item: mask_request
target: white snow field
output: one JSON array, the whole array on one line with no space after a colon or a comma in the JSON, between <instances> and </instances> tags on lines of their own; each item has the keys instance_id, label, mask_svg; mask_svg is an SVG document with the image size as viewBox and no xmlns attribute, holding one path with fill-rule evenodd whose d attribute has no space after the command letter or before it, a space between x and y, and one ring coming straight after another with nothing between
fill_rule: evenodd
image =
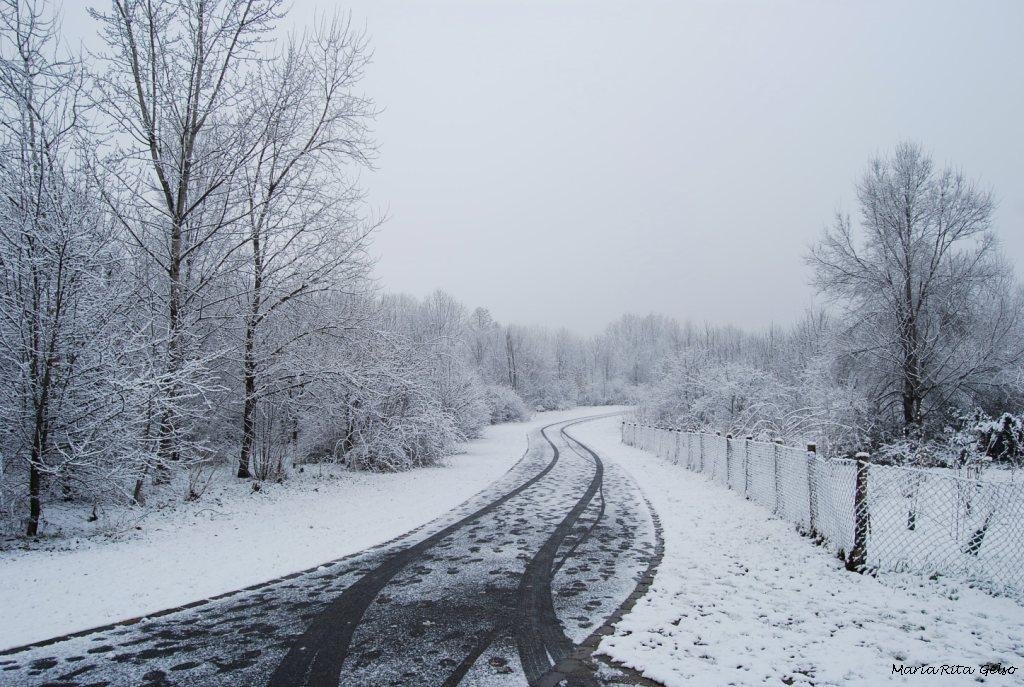
<instances>
[{"instance_id":1,"label":"white snow field","mask_svg":"<svg viewBox=\"0 0 1024 687\"><path fill-rule=\"evenodd\" d=\"M766 511L697 474L621 443L617 418L577 425L571 432L599 452L604 460L617 462L633 475L661 518L665 553L650 590L599 647L602 652L668 687L734 685L996 685L1024 683L1024 608L1015 602L949 583L938 583L910 575L886 575L879 579L845 572L840 561L798 534L787 522L770 518ZM982 674L982 665L993 663L1017 667L1013 675ZM892 674L894 664L908 670L927 665L940 674ZM941 674L942 665L951 673L966 665L972 674Z\"/></svg>"},{"instance_id":2,"label":"white snow field","mask_svg":"<svg viewBox=\"0 0 1024 687\"><path fill-rule=\"evenodd\" d=\"M222 474L198 502L186 503L148 515L142 528L113 539L96 536L47 544L45 549L0 551L0 648L8 648L177 606L292 573L388 541L443 514L495 481L523 456L531 430L565 419L616 411L612 406L535 414L529 422L501 424L486 428L481 439L465 443L443 466L390 474L308 468L282 485L264 483L262 492L253 494L249 483Z\"/></svg>"}]
</instances>

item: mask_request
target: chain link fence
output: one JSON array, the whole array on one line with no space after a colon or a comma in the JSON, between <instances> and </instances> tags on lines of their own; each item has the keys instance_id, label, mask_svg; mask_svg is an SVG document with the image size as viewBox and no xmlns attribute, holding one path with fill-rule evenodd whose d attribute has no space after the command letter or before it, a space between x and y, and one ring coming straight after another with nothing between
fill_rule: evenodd
<instances>
[{"instance_id":1,"label":"chain link fence","mask_svg":"<svg viewBox=\"0 0 1024 687\"><path fill-rule=\"evenodd\" d=\"M707 476L712 481L729 488L797 526L799 530L840 555L851 570L868 571L881 570L954 577L992 592L1024 598L1024 483L1007 471L995 469L969 475L947 468L912 468L871 463L867 454L858 454L858 460L821 458L810 446L805 450L774 443L644 425L628 421L622 424L622 441Z\"/></svg>"}]
</instances>

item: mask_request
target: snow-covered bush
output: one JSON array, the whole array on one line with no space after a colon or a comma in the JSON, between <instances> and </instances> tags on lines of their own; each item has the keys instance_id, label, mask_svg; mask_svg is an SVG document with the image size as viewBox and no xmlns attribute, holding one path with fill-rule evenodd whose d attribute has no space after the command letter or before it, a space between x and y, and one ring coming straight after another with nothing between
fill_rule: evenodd
<instances>
[{"instance_id":1,"label":"snow-covered bush","mask_svg":"<svg viewBox=\"0 0 1024 687\"><path fill-rule=\"evenodd\" d=\"M538 386L529 398L532 406L538 411L564 410L573 407L577 404L575 390L567 380L556 380Z\"/></svg>"},{"instance_id":2,"label":"snow-covered bush","mask_svg":"<svg viewBox=\"0 0 1024 687\"><path fill-rule=\"evenodd\" d=\"M391 472L432 465L448 453L455 442L463 437L454 418L434 404L418 408L411 408L400 414L389 414L367 409L354 417L349 438L352 447L344 453L344 462L352 468L382 472Z\"/></svg>"},{"instance_id":3,"label":"snow-covered bush","mask_svg":"<svg viewBox=\"0 0 1024 687\"><path fill-rule=\"evenodd\" d=\"M822 451L832 455L865 444L858 430L863 424L860 419L866 412L862 397L853 386L839 382L825 357L807 354L800 367L772 369L752 361L723 359L711 350L695 348L683 352L668 362L660 380L645 390L638 404L638 416L643 422L700 431L718 431L764 439L780 438L794 444L816 442Z\"/></svg>"},{"instance_id":4,"label":"snow-covered bush","mask_svg":"<svg viewBox=\"0 0 1024 687\"><path fill-rule=\"evenodd\" d=\"M433 383L433 390L443 411L451 417L461 437L467 439L478 437L482 428L489 424L490 416L485 388L476 373L460 362L456 364L445 364L434 367L428 374Z\"/></svg>"},{"instance_id":5,"label":"snow-covered bush","mask_svg":"<svg viewBox=\"0 0 1024 687\"><path fill-rule=\"evenodd\" d=\"M906 465L918 467L948 467L956 464L956 453L945 443L916 436L888 441L877 446L871 453L872 462L889 465Z\"/></svg>"},{"instance_id":6,"label":"snow-covered bush","mask_svg":"<svg viewBox=\"0 0 1024 687\"><path fill-rule=\"evenodd\" d=\"M335 399L333 404L321 402L316 408L310 407L300 424L305 428L296 453L300 462L338 462L354 469L378 472L394 472L433 465L450 453L454 445L464 437L453 414L445 410L428 385L385 384L385 379L374 376L372 386L365 384L350 388Z\"/></svg>"},{"instance_id":7,"label":"snow-covered bush","mask_svg":"<svg viewBox=\"0 0 1024 687\"><path fill-rule=\"evenodd\" d=\"M699 352L687 352L673 361L661 382L655 386L640 407L639 414L643 420L657 424L669 424L692 429L713 428L739 434L778 435L786 433L786 410L791 392L789 387L772 373L748 364L728 362L718 363Z\"/></svg>"},{"instance_id":8,"label":"snow-covered bush","mask_svg":"<svg viewBox=\"0 0 1024 687\"><path fill-rule=\"evenodd\" d=\"M979 409L975 412L961 417L959 430L951 431L950 448L959 463L992 463L1020 467L1024 462L1024 422L1021 417L1007 412L994 419Z\"/></svg>"},{"instance_id":9,"label":"snow-covered bush","mask_svg":"<svg viewBox=\"0 0 1024 687\"><path fill-rule=\"evenodd\" d=\"M1018 465L1024 457L1024 424L1019 416L1008 413L1004 413L996 420L986 419L976 424L974 430L977 435L976 450L994 461Z\"/></svg>"},{"instance_id":10,"label":"snow-covered bush","mask_svg":"<svg viewBox=\"0 0 1024 687\"><path fill-rule=\"evenodd\" d=\"M388 472L432 465L451 452L457 442L477 436L490 419L486 390L476 370L462 358L457 336L460 305L437 295L424 303L405 297L373 298L364 304L370 327L351 332L343 345L324 345L311 350L302 368L316 371L302 387L301 395L283 394L290 402L282 416L296 416L299 439L295 454L299 461L337 461L355 469Z\"/></svg>"},{"instance_id":11,"label":"snow-covered bush","mask_svg":"<svg viewBox=\"0 0 1024 687\"><path fill-rule=\"evenodd\" d=\"M937 437L927 436L922 430L905 436L884 441L875 447L872 452L874 461L882 463L935 467L960 467L966 465L978 465L991 464L1019 467L1024 463L1024 424L1021 417L1007 412L995 419L979 409L971 413L956 414L951 426L947 426L943 436Z\"/></svg>"},{"instance_id":12,"label":"snow-covered bush","mask_svg":"<svg viewBox=\"0 0 1024 687\"><path fill-rule=\"evenodd\" d=\"M523 400L515 391L508 387L497 385L486 385L485 390L485 396L491 424L516 421L524 421L529 419L530 415L529 409Z\"/></svg>"},{"instance_id":13,"label":"snow-covered bush","mask_svg":"<svg viewBox=\"0 0 1024 687\"><path fill-rule=\"evenodd\" d=\"M585 387L579 399L581 403L588 405L613 405L617 404L634 405L641 403L648 396L650 385L643 385L631 384L620 378L612 378L614 379L589 382Z\"/></svg>"}]
</instances>

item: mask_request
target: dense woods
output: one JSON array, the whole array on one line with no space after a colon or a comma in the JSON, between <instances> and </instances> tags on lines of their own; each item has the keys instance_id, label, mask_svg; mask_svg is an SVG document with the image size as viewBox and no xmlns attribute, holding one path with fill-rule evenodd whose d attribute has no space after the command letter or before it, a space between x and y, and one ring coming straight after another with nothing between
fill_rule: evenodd
<instances>
[{"instance_id":1,"label":"dense woods","mask_svg":"<svg viewBox=\"0 0 1024 687\"><path fill-rule=\"evenodd\" d=\"M5 0L0 8L1 195L0 200L0 394L0 512L5 529L37 535L50 502L144 504L155 489L198 499L213 468L256 480L284 478L297 462L328 460L371 470L399 470L432 463L488 423L524 418L532 410L624 398L622 378L600 344L545 329L498 325L483 308L472 312L442 292L422 300L382 294L370 278L369 242L378 223L369 213L354 179L375 155L371 126L377 107L359 88L369 56L368 40L343 17L328 18L303 34L284 36L285 4L280 0L116 0L91 13L102 47L84 61L63 39L55 4L40 0Z\"/></svg>"},{"instance_id":2,"label":"dense woods","mask_svg":"<svg viewBox=\"0 0 1024 687\"><path fill-rule=\"evenodd\" d=\"M871 163L858 188L858 220L840 215L809 254L815 282L829 305L789 326L754 333L727 326L698 326L655 315L622 317L597 336L495 321L484 307L470 308L441 291L423 299L382 293L371 279L370 241L378 224L355 181L377 151L371 128L378 107L359 87L370 53L367 38L343 17L328 18L303 34L282 36L283 0L116 0L91 13L103 47L84 61L62 40L55 4L42 0L2 0L0 14L0 519L5 530L37 535L50 502L145 504L155 489L197 499L212 469L229 470L243 480L283 479L303 461L332 461L360 469L399 470L431 464L488 425L577 404L638 403L641 417L662 423L823 442L829 452L846 452L865 445L902 445L902 455L939 454L938 446L999 446L999 456L1019 453L1020 423L1011 413L1024 407L1021 290L991 231L992 198L955 170L937 169L921 148L908 144Z\"/></svg>"},{"instance_id":3,"label":"dense woods","mask_svg":"<svg viewBox=\"0 0 1024 687\"><path fill-rule=\"evenodd\" d=\"M45 503L53 499L144 503L153 486L185 484L185 497L198 497L204 471L233 459L239 476L264 478L285 472L287 461L324 431L325 420L309 421L310 409L330 409L339 425L357 390L419 362L395 347L376 359L358 352L379 322L366 250L375 223L364 210L353 173L374 155L369 129L376 107L357 90L368 55L365 38L340 17L299 36L272 38L285 14L281 0L223 0L204 2L116 0L91 13L103 47L85 63L63 41L54 4L40 0L5 0L0 8L0 79L3 194L0 200L0 309L0 372L3 376L0 470L0 513L30 535L37 533Z\"/></svg>"}]
</instances>

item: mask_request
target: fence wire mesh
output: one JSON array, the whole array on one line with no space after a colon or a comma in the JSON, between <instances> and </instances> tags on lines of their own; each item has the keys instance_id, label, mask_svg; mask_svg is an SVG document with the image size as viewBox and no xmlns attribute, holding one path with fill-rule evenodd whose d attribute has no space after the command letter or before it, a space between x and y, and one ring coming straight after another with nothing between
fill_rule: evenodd
<instances>
[{"instance_id":1,"label":"fence wire mesh","mask_svg":"<svg viewBox=\"0 0 1024 687\"><path fill-rule=\"evenodd\" d=\"M843 557L851 568L903 572L954 577L994 592L1024 598L1024 484L1002 469L969 475L947 468L918 468L873 464L866 460L824 459L815 452L773 443L624 422L622 428L623 441L693 471L705 474L710 480L735 491L797 527Z\"/></svg>"}]
</instances>

